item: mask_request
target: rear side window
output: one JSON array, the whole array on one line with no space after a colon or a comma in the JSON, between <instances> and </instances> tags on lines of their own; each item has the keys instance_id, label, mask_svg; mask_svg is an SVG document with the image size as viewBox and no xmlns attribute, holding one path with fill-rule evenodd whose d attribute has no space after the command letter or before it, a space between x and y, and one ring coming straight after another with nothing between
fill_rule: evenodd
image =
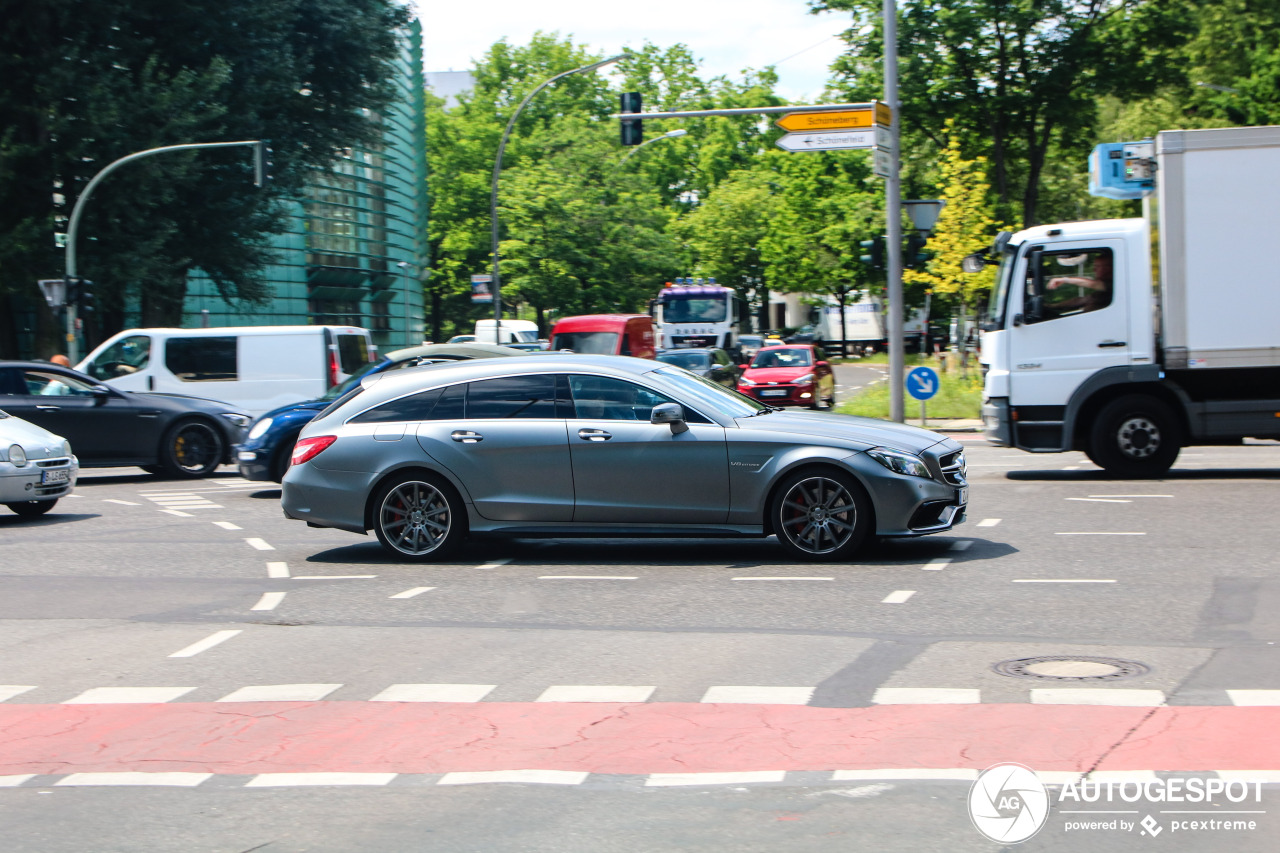
<instances>
[{"instance_id":1,"label":"rear side window","mask_svg":"<svg viewBox=\"0 0 1280 853\"><path fill-rule=\"evenodd\" d=\"M237 348L238 338L234 336L220 337L171 338L165 344L165 365L180 380L188 382L211 381L233 381L238 379L237 360Z\"/></svg>"},{"instance_id":2,"label":"rear side window","mask_svg":"<svg viewBox=\"0 0 1280 853\"><path fill-rule=\"evenodd\" d=\"M467 395L466 415L468 419L542 418L553 419L561 416L557 413L556 381L554 375L527 375L480 380L470 383Z\"/></svg>"},{"instance_id":3,"label":"rear side window","mask_svg":"<svg viewBox=\"0 0 1280 853\"><path fill-rule=\"evenodd\" d=\"M352 374L369 361L369 354L368 341L363 335L341 334L336 336L340 366L343 373Z\"/></svg>"},{"instance_id":4,"label":"rear side window","mask_svg":"<svg viewBox=\"0 0 1280 853\"><path fill-rule=\"evenodd\" d=\"M351 419L350 423L374 423L429 420L442 394L442 389L436 388L394 400L362 413Z\"/></svg>"}]
</instances>

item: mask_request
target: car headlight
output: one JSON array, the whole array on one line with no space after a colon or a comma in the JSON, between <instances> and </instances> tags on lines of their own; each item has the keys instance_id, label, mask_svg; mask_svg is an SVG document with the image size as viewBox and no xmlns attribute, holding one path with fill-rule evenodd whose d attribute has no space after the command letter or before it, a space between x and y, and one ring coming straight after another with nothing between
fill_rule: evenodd
<instances>
[{"instance_id":1,"label":"car headlight","mask_svg":"<svg viewBox=\"0 0 1280 853\"><path fill-rule=\"evenodd\" d=\"M753 380L743 376L738 379L738 384L745 386L755 386L757 383Z\"/></svg>"},{"instance_id":2,"label":"car headlight","mask_svg":"<svg viewBox=\"0 0 1280 853\"><path fill-rule=\"evenodd\" d=\"M24 467L27 463L27 458L24 450L19 444L13 444L8 449L8 460L16 467Z\"/></svg>"},{"instance_id":3,"label":"car headlight","mask_svg":"<svg viewBox=\"0 0 1280 853\"><path fill-rule=\"evenodd\" d=\"M242 428L250 424L251 418L243 414L224 412L220 415L238 427Z\"/></svg>"},{"instance_id":4,"label":"car headlight","mask_svg":"<svg viewBox=\"0 0 1280 853\"><path fill-rule=\"evenodd\" d=\"M247 439L254 440L266 433L273 423L273 419L268 416L257 421L250 430L247 435Z\"/></svg>"},{"instance_id":5,"label":"car headlight","mask_svg":"<svg viewBox=\"0 0 1280 853\"><path fill-rule=\"evenodd\" d=\"M812 384L814 380L814 374L810 373L798 378L793 381L795 385L803 385Z\"/></svg>"},{"instance_id":6,"label":"car headlight","mask_svg":"<svg viewBox=\"0 0 1280 853\"><path fill-rule=\"evenodd\" d=\"M881 448L877 448L867 451L868 455L890 470L896 473L933 479L925 464L920 458L910 454Z\"/></svg>"},{"instance_id":7,"label":"car headlight","mask_svg":"<svg viewBox=\"0 0 1280 853\"><path fill-rule=\"evenodd\" d=\"M72 447L69 441L64 439L62 446L62 451L64 455L69 457L73 455Z\"/></svg>"}]
</instances>

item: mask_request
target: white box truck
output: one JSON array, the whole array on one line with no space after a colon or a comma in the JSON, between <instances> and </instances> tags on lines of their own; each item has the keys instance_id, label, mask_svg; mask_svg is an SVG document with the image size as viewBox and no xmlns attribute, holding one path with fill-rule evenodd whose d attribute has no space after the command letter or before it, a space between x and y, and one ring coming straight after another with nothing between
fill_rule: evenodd
<instances>
[{"instance_id":1,"label":"white box truck","mask_svg":"<svg viewBox=\"0 0 1280 853\"><path fill-rule=\"evenodd\" d=\"M985 262L1001 265L983 336L985 435L991 442L1034 452L1081 450L1111 474L1126 477L1160 476L1170 467L1183 446L1240 444L1244 438L1280 438L1280 326L1275 317L1280 300L1280 269L1275 260L1280 190L1280 126L1160 132L1152 142L1099 147L1091 163L1095 186L1129 184L1157 198L1158 263L1153 264L1150 217L1038 226L998 237L991 255L967 257L964 267L973 272Z\"/></svg>"}]
</instances>

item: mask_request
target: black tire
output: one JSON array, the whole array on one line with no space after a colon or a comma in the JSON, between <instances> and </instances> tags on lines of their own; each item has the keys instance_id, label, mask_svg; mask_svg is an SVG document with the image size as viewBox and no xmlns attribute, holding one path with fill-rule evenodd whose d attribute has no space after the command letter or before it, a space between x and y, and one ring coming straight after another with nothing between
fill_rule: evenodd
<instances>
[{"instance_id":1,"label":"black tire","mask_svg":"<svg viewBox=\"0 0 1280 853\"><path fill-rule=\"evenodd\" d=\"M160 463L168 475L179 478L196 478L206 476L216 470L223 461L225 454L225 442L216 425L201 419L189 419L178 422L167 431L159 450Z\"/></svg>"},{"instance_id":2,"label":"black tire","mask_svg":"<svg viewBox=\"0 0 1280 853\"><path fill-rule=\"evenodd\" d=\"M292 453L300 432L294 434L287 439L281 442L272 459L270 470L270 478L276 482L282 482L284 476L287 472L291 462Z\"/></svg>"},{"instance_id":3,"label":"black tire","mask_svg":"<svg viewBox=\"0 0 1280 853\"><path fill-rule=\"evenodd\" d=\"M1132 395L1119 398L1104 406L1094 421L1087 450L1088 458L1113 475L1124 478L1148 478L1161 476L1174 464L1181 447L1181 432L1176 416L1170 407L1156 398L1144 395Z\"/></svg>"},{"instance_id":4,"label":"black tire","mask_svg":"<svg viewBox=\"0 0 1280 853\"><path fill-rule=\"evenodd\" d=\"M18 515L25 518L32 518L41 516L51 511L58 501L54 500L37 500L8 503L6 505L9 509Z\"/></svg>"},{"instance_id":5,"label":"black tire","mask_svg":"<svg viewBox=\"0 0 1280 853\"><path fill-rule=\"evenodd\" d=\"M372 525L379 541L389 552L402 559L413 561L433 561L442 559L456 550L467 534L465 509L459 496L449 484L431 474L411 473L390 479L374 495L371 515Z\"/></svg>"},{"instance_id":6,"label":"black tire","mask_svg":"<svg viewBox=\"0 0 1280 853\"><path fill-rule=\"evenodd\" d=\"M794 473L784 479L777 490L769 511L771 526L780 544L793 556L806 561L841 561L851 559L873 535L873 515L870 500L862 486L850 475L833 469L811 469Z\"/></svg>"}]
</instances>

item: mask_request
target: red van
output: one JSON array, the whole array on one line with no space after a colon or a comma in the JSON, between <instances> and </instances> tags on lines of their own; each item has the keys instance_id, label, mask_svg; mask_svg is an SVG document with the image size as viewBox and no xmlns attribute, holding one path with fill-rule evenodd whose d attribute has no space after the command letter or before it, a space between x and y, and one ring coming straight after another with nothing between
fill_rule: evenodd
<instances>
[{"instance_id":1,"label":"red van","mask_svg":"<svg viewBox=\"0 0 1280 853\"><path fill-rule=\"evenodd\" d=\"M640 314L598 314L563 318L556 323L551 334L550 350L571 350L579 353L620 355L654 359L656 354L654 325L651 316Z\"/></svg>"}]
</instances>

